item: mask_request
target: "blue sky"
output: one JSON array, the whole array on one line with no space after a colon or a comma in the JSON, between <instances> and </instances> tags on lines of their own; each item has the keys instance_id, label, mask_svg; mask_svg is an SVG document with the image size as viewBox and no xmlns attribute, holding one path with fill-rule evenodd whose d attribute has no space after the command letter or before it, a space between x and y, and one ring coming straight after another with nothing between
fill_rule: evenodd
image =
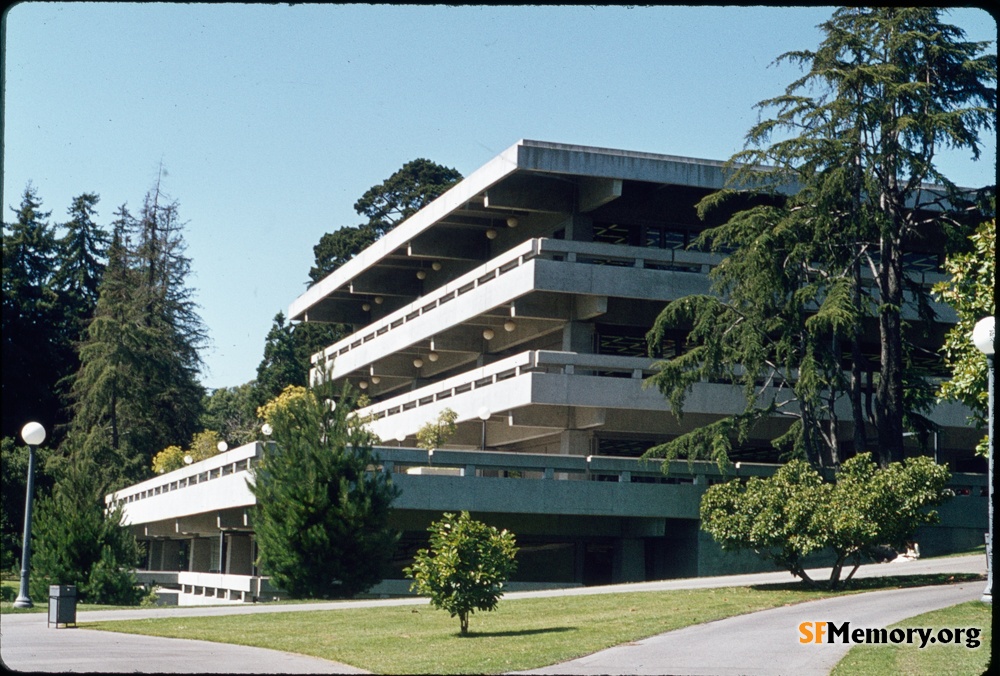
<instances>
[{"instance_id":1,"label":"blue sky","mask_svg":"<svg viewBox=\"0 0 1000 676\"><path fill-rule=\"evenodd\" d=\"M472 6L161 4L28 2L9 8L5 18L3 196L5 221L30 179L56 222L63 222L72 197L88 190L101 194L98 221L107 225L122 202L136 210L163 165L165 191L179 202L201 315L210 334L202 382L209 387L234 386L254 378L272 318L304 290L314 246L325 232L363 220L352 209L358 197L410 160L425 157L468 174L522 138L725 160L742 146L744 134L756 120L755 102L780 93L800 72L790 65L770 66L775 57L788 50L815 48L823 37L817 27L833 8L553 6L529 7ZM941 165L957 183L972 186L996 182L996 142L993 133L983 137L985 150L978 163L955 153L942 158ZM961 8L946 15L973 40L996 40L996 22L985 10Z\"/></svg>"}]
</instances>

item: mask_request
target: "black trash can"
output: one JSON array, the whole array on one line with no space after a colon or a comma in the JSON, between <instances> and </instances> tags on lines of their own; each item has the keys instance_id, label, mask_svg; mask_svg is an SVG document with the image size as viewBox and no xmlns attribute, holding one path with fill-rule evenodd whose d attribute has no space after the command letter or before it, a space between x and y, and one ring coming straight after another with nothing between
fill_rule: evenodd
<instances>
[{"instance_id":1,"label":"black trash can","mask_svg":"<svg viewBox=\"0 0 1000 676\"><path fill-rule=\"evenodd\" d=\"M49 590L48 626L55 624L57 629L61 623L65 626L77 624L76 615L77 591L75 585L50 585Z\"/></svg>"}]
</instances>

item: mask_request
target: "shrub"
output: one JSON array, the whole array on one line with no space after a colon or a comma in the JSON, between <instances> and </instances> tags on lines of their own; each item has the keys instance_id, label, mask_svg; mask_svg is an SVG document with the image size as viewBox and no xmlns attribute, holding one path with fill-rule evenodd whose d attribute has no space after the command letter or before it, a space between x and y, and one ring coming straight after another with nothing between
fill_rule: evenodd
<instances>
[{"instance_id":1,"label":"shrub","mask_svg":"<svg viewBox=\"0 0 1000 676\"><path fill-rule=\"evenodd\" d=\"M461 635L467 635L469 615L476 610L493 611L503 593L503 586L516 567L515 557L517 552L514 535L471 519L469 513L463 511L458 517L446 512L442 519L430 526L430 549L419 550L411 567L404 569L404 573L414 580L411 589L422 595L429 596L433 606L449 612L452 617L459 616Z\"/></svg>"}]
</instances>

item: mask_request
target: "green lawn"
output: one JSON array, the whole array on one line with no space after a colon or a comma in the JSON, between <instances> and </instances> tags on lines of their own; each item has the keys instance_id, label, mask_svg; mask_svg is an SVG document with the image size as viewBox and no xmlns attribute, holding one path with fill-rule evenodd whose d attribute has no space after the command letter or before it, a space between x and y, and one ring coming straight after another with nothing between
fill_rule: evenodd
<instances>
[{"instance_id":1,"label":"green lawn","mask_svg":"<svg viewBox=\"0 0 1000 676\"><path fill-rule=\"evenodd\" d=\"M988 673L988 663L991 652L991 606L978 601L974 601L910 618L891 627L951 628L965 628L974 627L982 629L981 644L978 648L967 647L965 643L944 645L931 644L922 649L915 645L861 645L853 647L832 672L831 676L880 676L886 674L906 676L949 674L954 675L976 675Z\"/></svg>"},{"instance_id":2,"label":"green lawn","mask_svg":"<svg viewBox=\"0 0 1000 676\"><path fill-rule=\"evenodd\" d=\"M92 628L169 637L189 638L262 647L316 656L353 665L377 673L494 673L540 667L589 654L599 650L687 626L779 606L830 597L834 592L804 589L798 584L746 587L503 600L495 612L472 615L469 637L460 637L458 620L428 606L411 606L192 618L171 618L93 623L81 625ZM921 585L980 576L921 576L863 580L846 594L865 589Z\"/></svg>"}]
</instances>

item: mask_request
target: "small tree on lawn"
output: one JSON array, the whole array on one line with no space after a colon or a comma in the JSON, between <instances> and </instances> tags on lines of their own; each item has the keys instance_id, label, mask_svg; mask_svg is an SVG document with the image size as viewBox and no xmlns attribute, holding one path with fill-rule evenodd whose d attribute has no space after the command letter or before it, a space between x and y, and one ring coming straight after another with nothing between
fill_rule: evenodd
<instances>
[{"instance_id":1,"label":"small tree on lawn","mask_svg":"<svg viewBox=\"0 0 1000 676\"><path fill-rule=\"evenodd\" d=\"M446 512L442 519L430 526L430 548L417 551L413 565L403 570L414 582L410 588L421 595L429 596L433 606L449 612L452 617L459 616L462 636L468 634L469 615L476 610L493 611L503 593L504 584L516 568L515 558L517 551L514 535L506 530L499 531L495 528L472 519L467 511L457 516Z\"/></svg>"},{"instance_id":2,"label":"small tree on lawn","mask_svg":"<svg viewBox=\"0 0 1000 676\"><path fill-rule=\"evenodd\" d=\"M936 522L937 513L927 508L941 504L947 497L946 486L950 478L948 470L925 457L914 458L879 469L868 452L844 462L834 484L825 483L815 469L802 460L789 462L768 479L751 478L744 485L737 480L709 487L701 502L701 527L718 542L724 551L751 550L811 584L811 580L804 569L803 560L809 554L829 549L835 556L829 580L831 588L837 587L844 565L850 561L855 565L846 579L850 581L861 562L876 559L879 545L902 548L918 526Z\"/></svg>"},{"instance_id":3,"label":"small tree on lawn","mask_svg":"<svg viewBox=\"0 0 1000 676\"><path fill-rule=\"evenodd\" d=\"M273 444L266 444L261 462L255 467L250 488L255 496L254 520L262 567L276 585L296 598L326 598L349 597L364 591L382 579L398 535L388 524L391 503L399 493L388 473L378 470L378 460L372 449L373 436L353 414L356 398L346 386L338 402L328 397L327 385L312 391L301 388L289 388L260 411L273 430Z\"/></svg>"}]
</instances>

